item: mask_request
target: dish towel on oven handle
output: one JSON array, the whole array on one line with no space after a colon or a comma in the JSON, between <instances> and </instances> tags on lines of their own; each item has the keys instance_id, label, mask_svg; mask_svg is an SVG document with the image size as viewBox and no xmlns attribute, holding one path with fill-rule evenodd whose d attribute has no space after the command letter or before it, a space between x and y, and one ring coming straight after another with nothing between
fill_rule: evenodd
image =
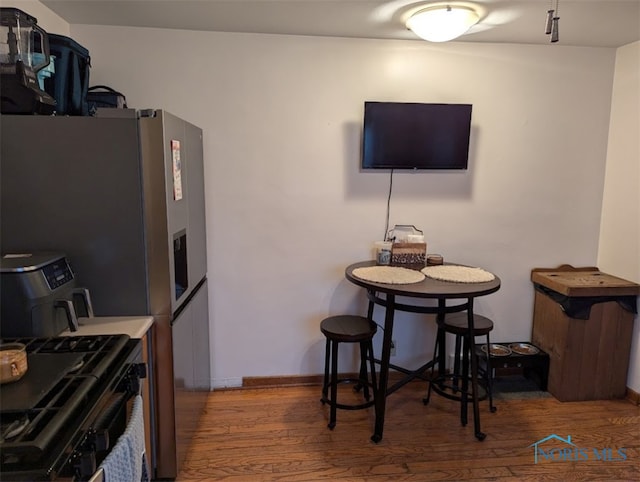
<instances>
[{"instance_id":1,"label":"dish towel on oven handle","mask_svg":"<svg viewBox=\"0 0 640 482\"><path fill-rule=\"evenodd\" d=\"M150 482L149 473L147 465L145 450L145 441L142 397L138 394L134 400L132 412L126 430L119 438L112 450L100 466L104 470L104 482Z\"/></svg>"}]
</instances>

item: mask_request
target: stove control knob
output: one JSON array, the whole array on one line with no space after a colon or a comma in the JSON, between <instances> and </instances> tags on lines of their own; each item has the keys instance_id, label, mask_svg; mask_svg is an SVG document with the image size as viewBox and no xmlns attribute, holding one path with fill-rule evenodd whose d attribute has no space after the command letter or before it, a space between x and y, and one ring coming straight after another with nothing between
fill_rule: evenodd
<instances>
[{"instance_id":1,"label":"stove control knob","mask_svg":"<svg viewBox=\"0 0 640 482\"><path fill-rule=\"evenodd\" d=\"M77 455L74 462L74 466L76 474L81 480L84 480L92 475L96 473L96 463L95 452L82 452Z\"/></svg>"},{"instance_id":2,"label":"stove control knob","mask_svg":"<svg viewBox=\"0 0 640 482\"><path fill-rule=\"evenodd\" d=\"M107 429L103 429L95 432L93 442L96 451L104 451L110 449L110 444L109 433Z\"/></svg>"},{"instance_id":3,"label":"stove control knob","mask_svg":"<svg viewBox=\"0 0 640 482\"><path fill-rule=\"evenodd\" d=\"M147 378L148 374L147 373L147 367L146 363L137 363L135 367L136 372L139 378Z\"/></svg>"},{"instance_id":4,"label":"stove control knob","mask_svg":"<svg viewBox=\"0 0 640 482\"><path fill-rule=\"evenodd\" d=\"M110 444L109 433L107 429L101 429L99 430L91 429L85 436L83 441L81 445L81 450L88 452L98 452L107 450L110 448Z\"/></svg>"}]
</instances>

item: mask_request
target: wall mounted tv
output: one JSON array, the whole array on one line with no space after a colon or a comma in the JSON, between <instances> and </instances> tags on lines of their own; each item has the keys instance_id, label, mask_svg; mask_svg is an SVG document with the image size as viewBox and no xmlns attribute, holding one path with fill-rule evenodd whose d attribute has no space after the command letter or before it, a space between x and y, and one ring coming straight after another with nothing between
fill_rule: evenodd
<instances>
[{"instance_id":1,"label":"wall mounted tv","mask_svg":"<svg viewBox=\"0 0 640 482\"><path fill-rule=\"evenodd\" d=\"M364 117L362 163L362 169L416 169L467 170L472 106L468 104L404 103L394 102L375 102L367 101L364 105Z\"/></svg>"}]
</instances>

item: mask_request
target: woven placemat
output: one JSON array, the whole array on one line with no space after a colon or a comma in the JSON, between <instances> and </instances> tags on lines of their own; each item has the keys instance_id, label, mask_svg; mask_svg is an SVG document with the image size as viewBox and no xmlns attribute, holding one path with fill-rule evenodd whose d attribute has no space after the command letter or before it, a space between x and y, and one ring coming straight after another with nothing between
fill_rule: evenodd
<instances>
[{"instance_id":1,"label":"woven placemat","mask_svg":"<svg viewBox=\"0 0 640 482\"><path fill-rule=\"evenodd\" d=\"M481 268L451 265L442 265L440 266L431 266L423 268L421 272L429 278L445 281L461 283L479 283L491 281L495 279L495 275Z\"/></svg>"},{"instance_id":2,"label":"woven placemat","mask_svg":"<svg viewBox=\"0 0 640 482\"><path fill-rule=\"evenodd\" d=\"M425 275L419 271L406 268L389 266L373 266L367 267L357 268L353 270L352 275L366 281L387 284L410 284L420 282L425 279Z\"/></svg>"}]
</instances>

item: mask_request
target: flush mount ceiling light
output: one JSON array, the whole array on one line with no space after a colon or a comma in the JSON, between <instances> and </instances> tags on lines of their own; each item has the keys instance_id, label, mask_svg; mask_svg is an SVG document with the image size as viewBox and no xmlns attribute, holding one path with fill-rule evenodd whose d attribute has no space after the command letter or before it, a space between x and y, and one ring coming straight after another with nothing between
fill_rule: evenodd
<instances>
[{"instance_id":1,"label":"flush mount ceiling light","mask_svg":"<svg viewBox=\"0 0 640 482\"><path fill-rule=\"evenodd\" d=\"M420 10L412 15L406 22L406 26L417 35L425 40L433 42L444 42L457 38L466 32L479 21L479 15L475 10L467 6L453 5L439 5Z\"/></svg>"}]
</instances>

